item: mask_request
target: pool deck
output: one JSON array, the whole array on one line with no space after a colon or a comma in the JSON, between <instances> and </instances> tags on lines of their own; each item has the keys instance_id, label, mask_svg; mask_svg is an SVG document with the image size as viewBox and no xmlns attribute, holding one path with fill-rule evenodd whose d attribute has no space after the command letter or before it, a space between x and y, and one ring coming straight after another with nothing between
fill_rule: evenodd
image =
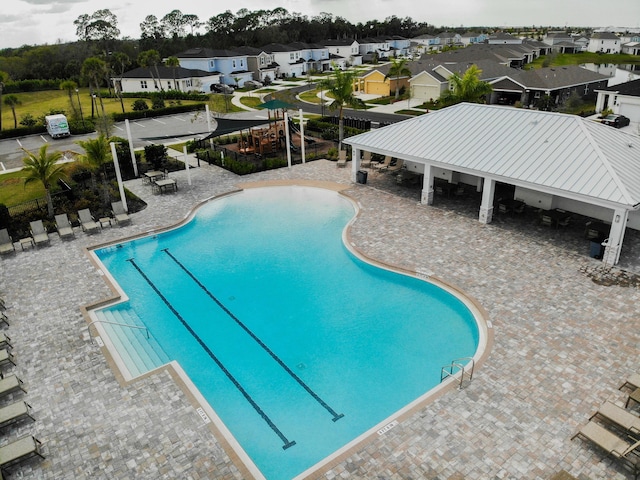
<instances>
[{"instance_id":1,"label":"pool deck","mask_svg":"<svg viewBox=\"0 0 640 480\"><path fill-rule=\"evenodd\" d=\"M208 165L190 170L191 186L185 172L171 174L179 183L179 192L156 196L139 180L129 181L126 186L144 199L149 207L133 215L130 226L105 228L98 234L86 235L76 229L76 239L62 242L54 232L49 247L33 248L0 259L0 296L7 302L10 326L2 329L11 337L17 366L3 372L16 374L26 383L27 395L15 395L32 405L36 422L22 422L3 429L0 444L31 433L44 442L45 461L33 459L9 469L16 477L30 479L247 479L247 471L224 449L224 443L198 413L194 402L179 386L166 368L124 385L98 347L90 341L81 306L109 297L112 292L83 249L145 232L182 221L197 203L248 182L296 183L323 186L338 183L362 208L350 232L351 240L360 251L377 260L411 270L427 271L468 293L485 308L494 329L494 343L487 359L464 390L451 390L405 418L384 434L376 436L310 478L461 479L549 479L563 470L580 479L631 479L631 474L587 442L571 438L606 399L624 405L627 396L617 389L631 373L639 371L640 323L638 286L602 285L593 281L589 273L599 273L600 262L588 256L589 245L580 235L579 229L551 230L525 218L499 217L490 225L479 224L472 199L437 199L434 207L419 205L419 189L398 186L390 175L371 172L366 185L349 183L350 168L340 169L327 160L241 177ZM640 272L640 236L633 232L626 234L622 263L629 271ZM367 291L366 286L344 285L377 302L384 302L384 292ZM4 406L12 396L1 399Z\"/></svg>"}]
</instances>

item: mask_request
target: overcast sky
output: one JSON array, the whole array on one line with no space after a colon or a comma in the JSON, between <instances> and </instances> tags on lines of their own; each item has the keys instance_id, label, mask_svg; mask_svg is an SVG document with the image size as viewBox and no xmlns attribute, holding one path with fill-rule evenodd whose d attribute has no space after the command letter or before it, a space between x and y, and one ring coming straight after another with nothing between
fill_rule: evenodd
<instances>
[{"instance_id":1,"label":"overcast sky","mask_svg":"<svg viewBox=\"0 0 640 480\"><path fill-rule=\"evenodd\" d=\"M588 26L597 27L616 26L636 28L640 26L640 0L616 0L610 9L600 1L592 0L457 0L446 2L439 0L286 0L278 2L270 0L220 1L198 1L188 0L181 2L165 0L117 0L113 3L96 0L2 0L3 4L0 20L0 48L59 43L77 40L73 21L83 14L91 15L95 11L106 8L116 15L122 36L140 38L140 24L147 15L153 14L159 19L176 8L184 14L196 14L202 22L229 9L235 14L242 7L251 11L281 7L292 13L297 12L310 17L324 12L343 17L353 23L381 20L393 15L401 18L410 17L417 22L425 22L437 26L518 26L522 25L559 26Z\"/></svg>"}]
</instances>

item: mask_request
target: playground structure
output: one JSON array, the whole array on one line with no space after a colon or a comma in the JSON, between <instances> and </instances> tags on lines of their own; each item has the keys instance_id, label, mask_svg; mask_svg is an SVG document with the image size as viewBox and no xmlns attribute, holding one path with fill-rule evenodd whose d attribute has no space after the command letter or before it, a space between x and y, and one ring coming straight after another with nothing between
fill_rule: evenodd
<instances>
[{"instance_id":1,"label":"playground structure","mask_svg":"<svg viewBox=\"0 0 640 480\"><path fill-rule=\"evenodd\" d=\"M286 138L284 114L282 118L276 115L275 119L270 119L267 127L251 128L246 131L240 131L237 142L238 152L247 155L258 155L263 156L277 153L286 149ZM290 146L293 151L300 150L301 135L298 127L289 118ZM315 139L305 136L304 141L309 144L315 142Z\"/></svg>"}]
</instances>

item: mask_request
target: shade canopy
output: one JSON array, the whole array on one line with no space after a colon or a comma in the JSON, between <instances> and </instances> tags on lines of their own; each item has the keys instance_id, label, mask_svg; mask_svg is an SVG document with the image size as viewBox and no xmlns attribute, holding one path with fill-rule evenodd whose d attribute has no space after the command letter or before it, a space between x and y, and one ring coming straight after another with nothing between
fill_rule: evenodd
<instances>
[{"instance_id":1,"label":"shade canopy","mask_svg":"<svg viewBox=\"0 0 640 480\"><path fill-rule=\"evenodd\" d=\"M288 109L293 109L297 108L293 105L278 99L274 99L261 104L257 107L271 110Z\"/></svg>"},{"instance_id":2,"label":"shade canopy","mask_svg":"<svg viewBox=\"0 0 640 480\"><path fill-rule=\"evenodd\" d=\"M217 126L214 131L207 135L204 139L214 138L231 133L248 129L270 123L269 120L259 119L235 119L217 118L216 120Z\"/></svg>"}]
</instances>

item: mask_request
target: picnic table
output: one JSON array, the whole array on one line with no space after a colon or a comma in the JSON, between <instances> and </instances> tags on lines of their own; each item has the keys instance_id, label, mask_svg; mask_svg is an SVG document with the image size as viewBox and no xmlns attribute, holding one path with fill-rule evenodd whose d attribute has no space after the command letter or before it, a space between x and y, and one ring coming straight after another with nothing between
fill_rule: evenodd
<instances>
[{"instance_id":1,"label":"picnic table","mask_svg":"<svg viewBox=\"0 0 640 480\"><path fill-rule=\"evenodd\" d=\"M171 178L164 179L158 180L153 183L154 191L158 193L163 194L167 191L171 191L176 192L178 189L176 180Z\"/></svg>"}]
</instances>

